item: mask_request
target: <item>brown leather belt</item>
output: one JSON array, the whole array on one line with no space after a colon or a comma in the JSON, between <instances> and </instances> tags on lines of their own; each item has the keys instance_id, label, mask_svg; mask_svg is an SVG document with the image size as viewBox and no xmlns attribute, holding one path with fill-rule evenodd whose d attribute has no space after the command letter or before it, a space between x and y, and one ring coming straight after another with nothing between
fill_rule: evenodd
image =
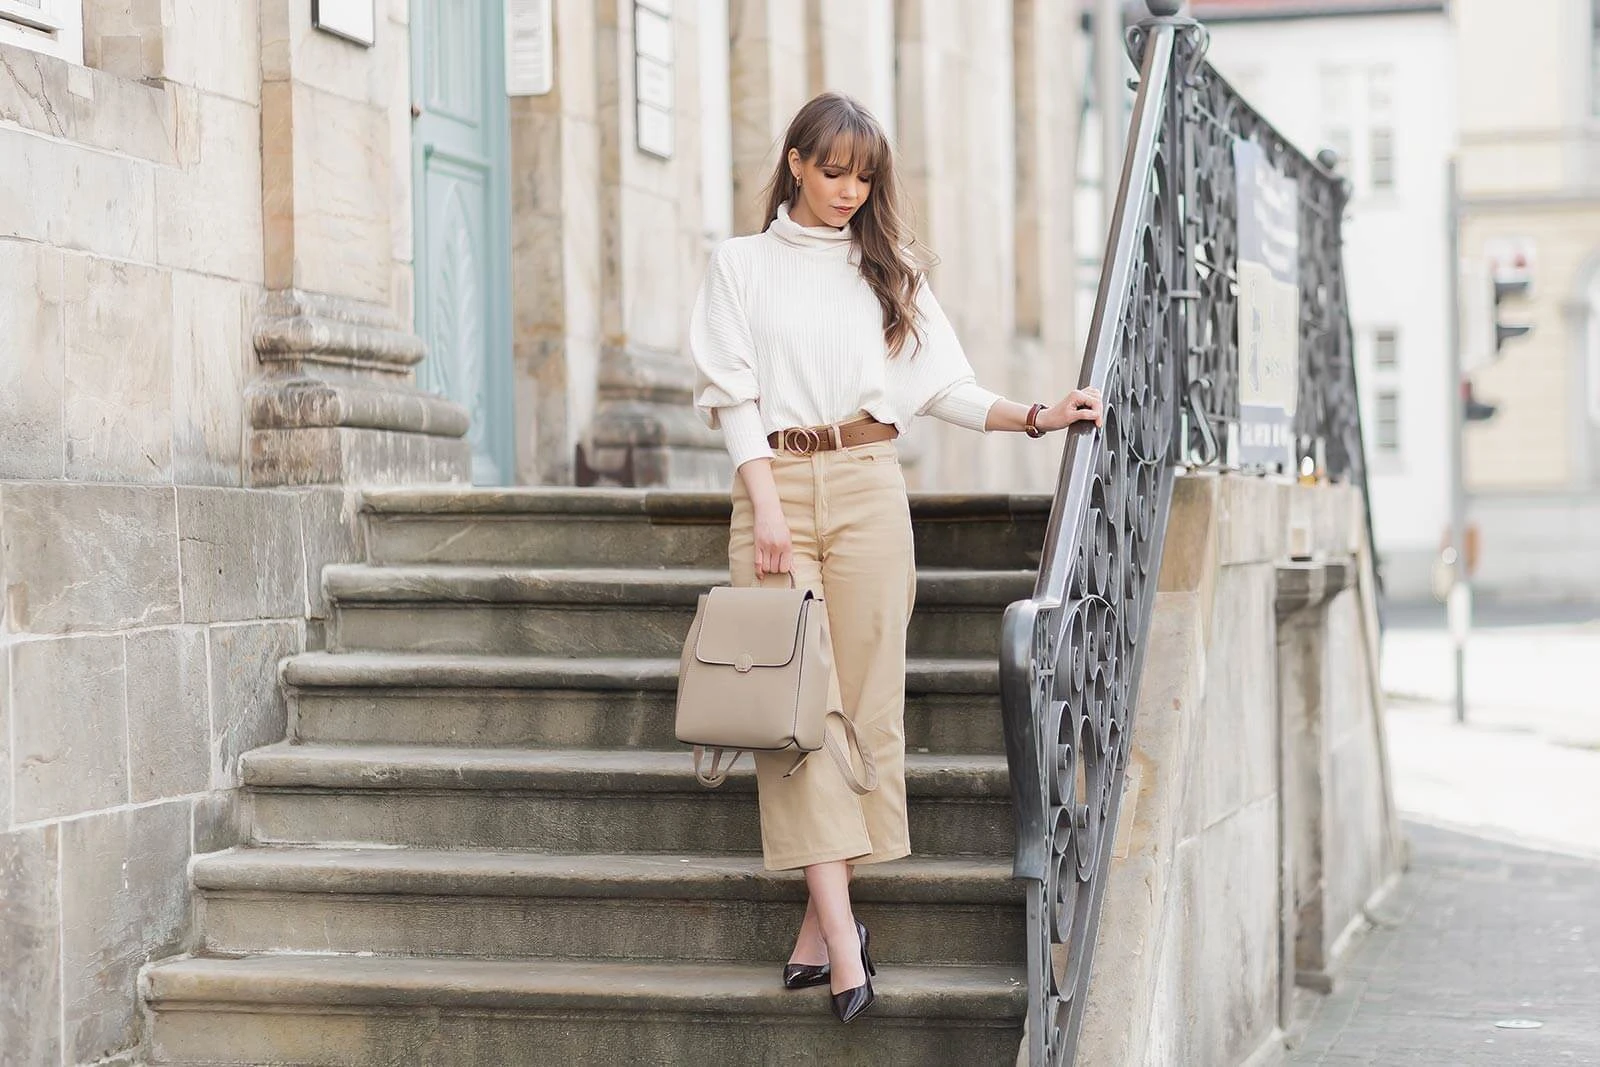
<instances>
[{"instance_id":1,"label":"brown leather belt","mask_svg":"<svg viewBox=\"0 0 1600 1067\"><path fill-rule=\"evenodd\" d=\"M892 440L898 437L899 431L893 424L882 423L870 415L863 415L846 421L820 426L790 428L773 432L767 438L770 447L799 455L809 455L815 452L854 447L871 443Z\"/></svg>"}]
</instances>

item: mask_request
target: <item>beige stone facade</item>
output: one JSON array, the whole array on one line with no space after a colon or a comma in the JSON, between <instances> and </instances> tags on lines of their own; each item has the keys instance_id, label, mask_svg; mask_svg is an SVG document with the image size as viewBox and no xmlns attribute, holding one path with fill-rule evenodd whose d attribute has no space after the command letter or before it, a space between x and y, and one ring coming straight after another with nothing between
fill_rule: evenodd
<instances>
[{"instance_id":1,"label":"beige stone facade","mask_svg":"<svg viewBox=\"0 0 1600 1067\"><path fill-rule=\"evenodd\" d=\"M279 660L323 642L322 565L359 556L356 504L361 486L464 481L470 411L413 386L426 346L413 331L415 278L411 2L376 0L376 40L366 48L313 28L310 0L81 0L82 48L39 49L19 30L0 39L0 586L0 952L10 979L0 991L0 1059L33 1065L131 1062L141 1037L134 980L145 961L193 948L186 861L240 842L238 755L285 735ZM675 154L662 161L635 148L632 0L555 0L555 89L510 101L511 362L517 482L726 486L730 474L719 441L692 417L684 343L688 310L711 244L760 224L754 208L787 118L813 91L840 87L863 97L894 131L922 236L943 259L933 279L984 383L1020 400L1052 399L1076 383L1071 216L1077 73L1057 58L1076 13L1043 0L975 5L954 0L680 0L673 6ZM1054 443L972 438L928 422L906 444L913 483L937 488L1048 489L1058 453Z\"/></svg>"},{"instance_id":2,"label":"beige stone facade","mask_svg":"<svg viewBox=\"0 0 1600 1067\"><path fill-rule=\"evenodd\" d=\"M1514 597L1600 598L1600 81L1600 16L1589 2L1550 4L1547 18L1529 18L1526 5L1509 0L1477 0L1459 5L1461 252L1465 258L1489 258L1517 249L1531 256L1531 285L1527 296L1505 302L1502 318L1533 325L1531 336L1507 343L1501 358L1472 373L1477 398L1499 406L1493 419L1467 427L1466 464L1470 516L1483 533L1480 587L1492 596Z\"/></svg>"}]
</instances>

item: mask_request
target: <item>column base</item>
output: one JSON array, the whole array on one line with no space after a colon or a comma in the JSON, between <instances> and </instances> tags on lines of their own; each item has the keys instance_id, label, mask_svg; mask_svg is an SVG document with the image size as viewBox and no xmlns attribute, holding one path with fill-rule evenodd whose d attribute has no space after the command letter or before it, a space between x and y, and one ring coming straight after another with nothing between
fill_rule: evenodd
<instances>
[{"instance_id":1,"label":"column base","mask_svg":"<svg viewBox=\"0 0 1600 1067\"><path fill-rule=\"evenodd\" d=\"M247 391L250 431L247 446L247 475L252 486L344 484L389 485L468 482L471 475L471 449L465 438L471 420L466 409L446 399L415 388L412 370L425 354L422 340L396 326L388 311L321 295L289 290L267 293L255 328L255 345L265 373Z\"/></svg>"}]
</instances>

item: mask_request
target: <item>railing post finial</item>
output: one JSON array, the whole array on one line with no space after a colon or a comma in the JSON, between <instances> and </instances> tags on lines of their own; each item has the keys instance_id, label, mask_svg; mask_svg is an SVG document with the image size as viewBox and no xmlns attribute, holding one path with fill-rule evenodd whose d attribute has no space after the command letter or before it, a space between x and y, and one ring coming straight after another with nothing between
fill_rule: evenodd
<instances>
[{"instance_id":1,"label":"railing post finial","mask_svg":"<svg viewBox=\"0 0 1600 1067\"><path fill-rule=\"evenodd\" d=\"M1168 18L1177 16L1183 5L1182 0L1146 0L1146 6L1153 17Z\"/></svg>"}]
</instances>

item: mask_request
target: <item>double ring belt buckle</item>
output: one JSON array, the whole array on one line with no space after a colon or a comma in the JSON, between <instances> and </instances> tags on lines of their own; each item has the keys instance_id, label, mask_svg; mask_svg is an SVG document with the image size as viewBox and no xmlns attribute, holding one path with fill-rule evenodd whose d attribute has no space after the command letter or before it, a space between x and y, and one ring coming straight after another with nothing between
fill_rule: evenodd
<instances>
[{"instance_id":1,"label":"double ring belt buckle","mask_svg":"<svg viewBox=\"0 0 1600 1067\"><path fill-rule=\"evenodd\" d=\"M815 429L808 427L801 427L788 429L784 431L782 440L785 450L804 456L811 455L820 448L822 441L821 434Z\"/></svg>"}]
</instances>

